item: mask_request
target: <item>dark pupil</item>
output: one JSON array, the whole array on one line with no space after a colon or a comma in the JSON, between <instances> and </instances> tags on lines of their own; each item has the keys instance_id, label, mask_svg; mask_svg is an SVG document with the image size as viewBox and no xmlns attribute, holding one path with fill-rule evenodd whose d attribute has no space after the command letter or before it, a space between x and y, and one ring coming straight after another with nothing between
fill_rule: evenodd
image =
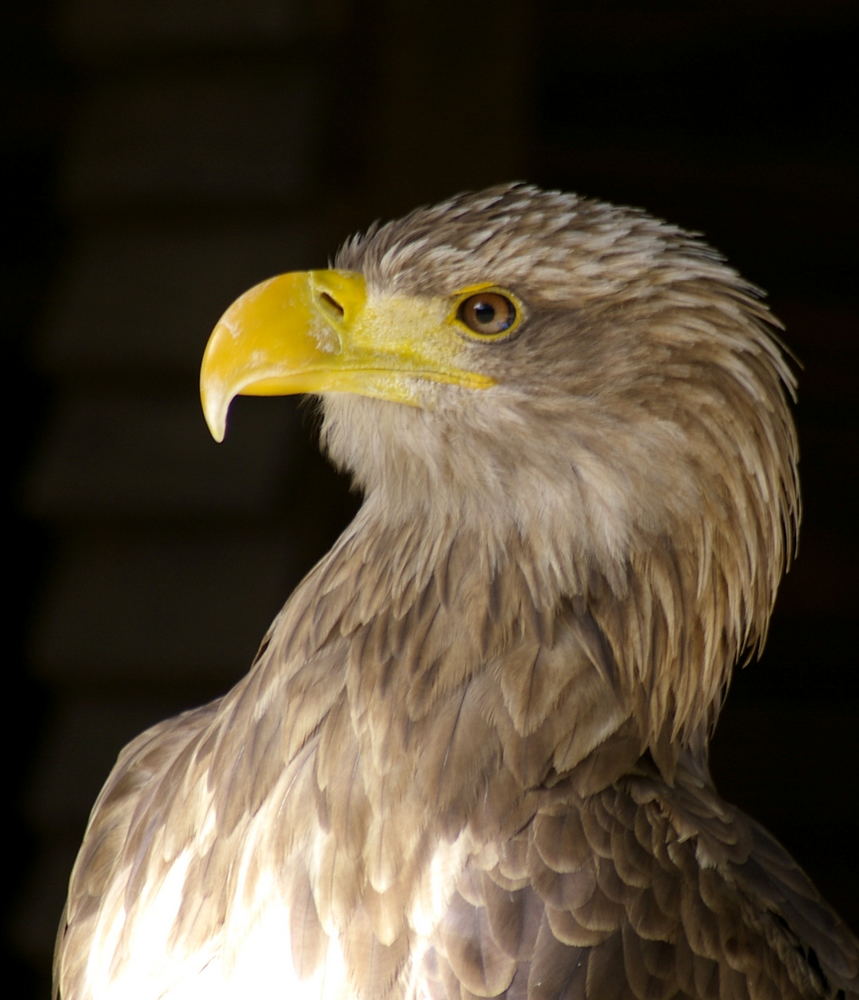
<instances>
[{"instance_id":1,"label":"dark pupil","mask_svg":"<svg viewBox=\"0 0 859 1000\"><path fill-rule=\"evenodd\" d=\"M482 325L488 325L492 323L495 318L496 312L495 308L490 304L484 301L480 301L474 305L474 314L478 323Z\"/></svg>"}]
</instances>

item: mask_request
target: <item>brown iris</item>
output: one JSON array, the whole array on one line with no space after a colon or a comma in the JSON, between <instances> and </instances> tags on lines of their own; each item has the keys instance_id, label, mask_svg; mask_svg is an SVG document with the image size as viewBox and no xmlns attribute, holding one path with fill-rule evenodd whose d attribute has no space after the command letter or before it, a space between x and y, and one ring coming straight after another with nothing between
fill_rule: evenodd
<instances>
[{"instance_id":1,"label":"brown iris","mask_svg":"<svg viewBox=\"0 0 859 1000\"><path fill-rule=\"evenodd\" d=\"M474 333L486 336L496 336L510 329L517 319L517 310L513 302L503 294L493 291L484 291L472 295L461 301L456 316Z\"/></svg>"}]
</instances>

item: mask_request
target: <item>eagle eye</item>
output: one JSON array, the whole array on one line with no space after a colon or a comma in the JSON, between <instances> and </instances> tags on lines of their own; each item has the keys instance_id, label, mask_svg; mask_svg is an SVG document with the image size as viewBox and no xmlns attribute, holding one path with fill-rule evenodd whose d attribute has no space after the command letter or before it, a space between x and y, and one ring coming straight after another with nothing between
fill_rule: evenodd
<instances>
[{"instance_id":1,"label":"eagle eye","mask_svg":"<svg viewBox=\"0 0 859 1000\"><path fill-rule=\"evenodd\" d=\"M472 332L484 337L495 337L508 331L517 323L518 313L516 305L507 295L497 291L481 291L467 297L458 305L457 318Z\"/></svg>"}]
</instances>

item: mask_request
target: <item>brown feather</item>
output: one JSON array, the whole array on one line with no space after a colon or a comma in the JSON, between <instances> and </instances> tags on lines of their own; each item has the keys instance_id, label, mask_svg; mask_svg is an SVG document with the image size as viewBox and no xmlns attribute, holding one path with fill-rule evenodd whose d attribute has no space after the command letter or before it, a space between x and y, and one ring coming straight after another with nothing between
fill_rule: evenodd
<instances>
[{"instance_id":1,"label":"brown feather","mask_svg":"<svg viewBox=\"0 0 859 1000\"><path fill-rule=\"evenodd\" d=\"M734 665L763 644L777 585L791 557L799 514L796 438L787 403L795 383L773 331L778 325L756 292L699 241L638 211L509 184L421 210L346 243L335 266L360 271L375 294L443 295L486 282L513 291L528 312L515 337L465 346L472 365L497 383L485 392L428 382L415 408L341 393L323 399L322 444L366 494L356 520L292 596L272 626L248 675L221 700L150 729L125 749L95 806L72 878L57 949L56 980L63 1000L103 1000L110 977L132 968L140 941L153 942L159 994L167 999L230 994L232 968L261 927L268 994L385 999L489 996L553 1000L752 1000L859 996L859 946L788 855L761 829L718 797L707 774L707 744ZM174 959L186 986L169 980Z\"/></svg>"}]
</instances>

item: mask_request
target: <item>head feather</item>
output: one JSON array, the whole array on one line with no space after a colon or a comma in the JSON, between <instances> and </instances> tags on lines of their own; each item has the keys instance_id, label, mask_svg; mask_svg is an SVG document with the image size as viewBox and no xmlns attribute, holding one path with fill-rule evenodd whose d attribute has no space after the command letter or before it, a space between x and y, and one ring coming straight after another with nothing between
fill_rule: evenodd
<instances>
[{"instance_id":1,"label":"head feather","mask_svg":"<svg viewBox=\"0 0 859 1000\"><path fill-rule=\"evenodd\" d=\"M534 605L560 609L570 597L580 598L602 631L651 743L693 740L712 726L734 663L763 643L778 584L792 556L799 509L796 436L788 405L796 384L776 332L779 326L758 293L701 240L642 212L515 183L453 198L348 240L337 256L336 266L362 271L373 288L417 295L450 294L471 283L490 281L514 291L528 308L528 321L510 342L480 346L482 367L499 382L490 392L446 392L422 410L351 397L326 399L323 438L334 459L351 470L369 499L395 523L424 518L427 559L445 546L438 539L471 527L490 552L475 562L496 567L512 559L528 560Z\"/></svg>"}]
</instances>

